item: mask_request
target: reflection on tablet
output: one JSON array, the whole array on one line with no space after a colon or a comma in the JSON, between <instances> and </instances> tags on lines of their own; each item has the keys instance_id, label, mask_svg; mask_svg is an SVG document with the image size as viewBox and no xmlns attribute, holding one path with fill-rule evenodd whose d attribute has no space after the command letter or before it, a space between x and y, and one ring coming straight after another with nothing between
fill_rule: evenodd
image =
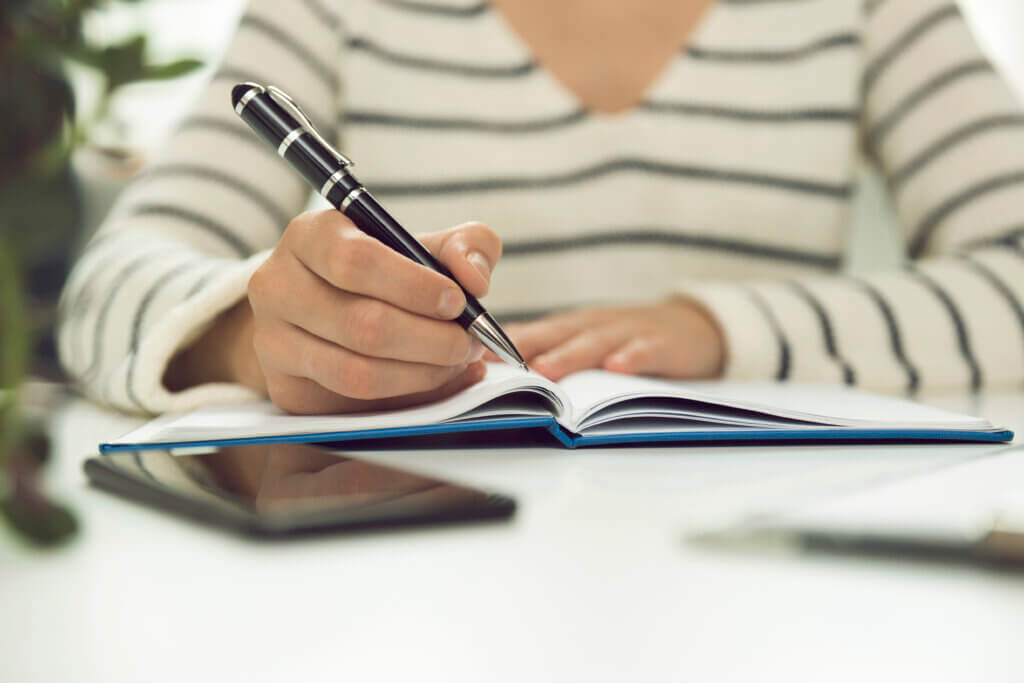
<instances>
[{"instance_id":1,"label":"reflection on tablet","mask_svg":"<svg viewBox=\"0 0 1024 683\"><path fill-rule=\"evenodd\" d=\"M180 454L163 449L107 454L88 460L85 470L94 483L114 491L195 516L257 532L278 533L322 528L448 521L510 516L515 503L507 498L436 479L361 460L313 446L301 444L260 444L219 448L199 453Z\"/></svg>"}]
</instances>

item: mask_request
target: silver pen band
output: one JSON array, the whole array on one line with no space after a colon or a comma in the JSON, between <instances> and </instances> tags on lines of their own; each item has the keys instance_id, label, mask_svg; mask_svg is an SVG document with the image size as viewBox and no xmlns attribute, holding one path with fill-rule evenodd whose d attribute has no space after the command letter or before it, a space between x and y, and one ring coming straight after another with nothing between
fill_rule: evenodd
<instances>
[{"instance_id":1,"label":"silver pen band","mask_svg":"<svg viewBox=\"0 0 1024 683\"><path fill-rule=\"evenodd\" d=\"M329 193L340 179L347 173L346 169L339 169L332 174L325 182L320 189L320 194L326 198Z\"/></svg>"},{"instance_id":2,"label":"silver pen band","mask_svg":"<svg viewBox=\"0 0 1024 683\"><path fill-rule=\"evenodd\" d=\"M364 187L357 187L350 192L344 199L341 204L340 210L344 213L353 201L360 195L364 192Z\"/></svg>"},{"instance_id":3,"label":"silver pen band","mask_svg":"<svg viewBox=\"0 0 1024 683\"><path fill-rule=\"evenodd\" d=\"M277 153L283 158L291 144L306 131L301 127L291 131L284 139L283 139L278 148Z\"/></svg>"},{"instance_id":4,"label":"silver pen band","mask_svg":"<svg viewBox=\"0 0 1024 683\"><path fill-rule=\"evenodd\" d=\"M251 89L244 94L235 106L235 110L238 115L241 115L246 106L251 99L260 93L262 89L254 85Z\"/></svg>"}]
</instances>

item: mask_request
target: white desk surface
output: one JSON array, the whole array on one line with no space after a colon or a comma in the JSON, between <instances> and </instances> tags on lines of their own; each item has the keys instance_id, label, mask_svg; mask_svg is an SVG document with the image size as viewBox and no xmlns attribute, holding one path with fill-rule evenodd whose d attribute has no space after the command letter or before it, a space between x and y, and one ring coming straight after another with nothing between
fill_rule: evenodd
<instances>
[{"instance_id":1,"label":"white desk surface","mask_svg":"<svg viewBox=\"0 0 1024 683\"><path fill-rule=\"evenodd\" d=\"M710 551L683 542L684 532L749 511L790 505L984 456L1024 458L1024 449L1006 445L698 447L602 450L518 449L373 453L367 457L508 492L518 498L520 509L513 523L263 543L174 518L88 487L80 464L95 444L138 423L79 401L55 416L56 463L49 468L50 488L78 511L84 529L70 546L56 553L26 551L0 532L0 682L81 681L456 681L1014 681L1024 680L1024 575L961 566L790 554L741 554ZM988 396L978 406L952 399L939 402L1024 431L1024 395Z\"/></svg>"}]
</instances>

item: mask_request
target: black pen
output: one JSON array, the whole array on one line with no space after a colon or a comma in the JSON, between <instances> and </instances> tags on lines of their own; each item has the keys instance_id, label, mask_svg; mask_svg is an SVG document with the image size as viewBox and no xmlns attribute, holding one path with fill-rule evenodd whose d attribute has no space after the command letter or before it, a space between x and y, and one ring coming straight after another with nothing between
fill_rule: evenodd
<instances>
[{"instance_id":1,"label":"black pen","mask_svg":"<svg viewBox=\"0 0 1024 683\"><path fill-rule=\"evenodd\" d=\"M438 272L459 284L450 271L392 217L350 172L353 162L337 151L321 136L312 123L290 96L274 86L263 86L253 83L241 83L232 88L232 102L236 113L261 137L275 148L279 156L286 160L324 197L338 210L348 217L360 230L409 258ZM528 371L526 363L504 331L478 301L463 288L467 303L465 308L455 321L478 339L497 356L508 363Z\"/></svg>"}]
</instances>

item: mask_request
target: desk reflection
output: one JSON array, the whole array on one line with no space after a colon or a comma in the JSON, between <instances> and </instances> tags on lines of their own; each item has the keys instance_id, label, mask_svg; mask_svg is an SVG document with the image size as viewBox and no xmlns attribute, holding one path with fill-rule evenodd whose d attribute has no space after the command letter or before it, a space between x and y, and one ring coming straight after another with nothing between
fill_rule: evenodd
<instances>
[{"instance_id":1,"label":"desk reflection","mask_svg":"<svg viewBox=\"0 0 1024 683\"><path fill-rule=\"evenodd\" d=\"M310 445L279 443L224 447L199 454L157 450L103 454L89 470L94 482L150 502L157 496L164 507L218 521L239 524L251 530L279 533L333 526L366 526L508 517L516 506L511 499L452 483L358 459ZM109 476L113 470L136 481L128 486L122 478Z\"/></svg>"},{"instance_id":2,"label":"desk reflection","mask_svg":"<svg viewBox=\"0 0 1024 683\"><path fill-rule=\"evenodd\" d=\"M219 488L260 508L266 508L281 504L292 505L298 501L317 500L319 505L338 498L350 505L422 492L442 487L458 490L434 479L351 458L322 449L300 444L268 444L268 445L228 447L207 455L183 457L201 459L202 465Z\"/></svg>"}]
</instances>

